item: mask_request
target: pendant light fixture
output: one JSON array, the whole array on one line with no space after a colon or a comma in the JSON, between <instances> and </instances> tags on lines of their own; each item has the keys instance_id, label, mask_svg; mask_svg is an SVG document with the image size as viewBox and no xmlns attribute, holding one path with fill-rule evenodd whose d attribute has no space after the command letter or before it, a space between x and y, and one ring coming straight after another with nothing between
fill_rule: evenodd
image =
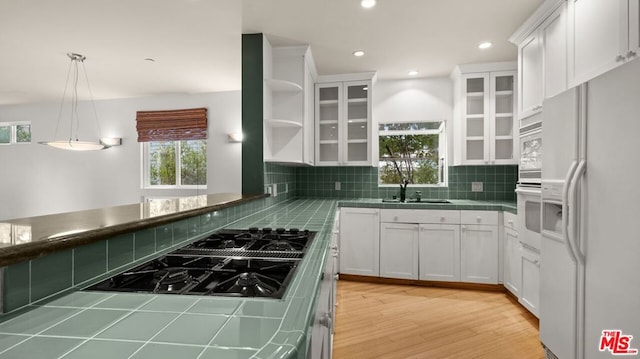
<instances>
[{"instance_id":1,"label":"pendant light fixture","mask_svg":"<svg viewBox=\"0 0 640 359\"><path fill-rule=\"evenodd\" d=\"M78 91L79 69L79 64L82 64L84 74L97 127L98 133L97 139L101 139L101 131L87 75L84 65L85 56L75 53L68 53L67 55L70 59L70 63L62 99L53 141L44 141L38 143L65 150L82 151L101 150L110 147L99 141L93 142L79 140L78 135L81 123L78 113ZM71 98L69 124L69 136L68 140L56 140L62 116L70 78L73 83Z\"/></svg>"}]
</instances>

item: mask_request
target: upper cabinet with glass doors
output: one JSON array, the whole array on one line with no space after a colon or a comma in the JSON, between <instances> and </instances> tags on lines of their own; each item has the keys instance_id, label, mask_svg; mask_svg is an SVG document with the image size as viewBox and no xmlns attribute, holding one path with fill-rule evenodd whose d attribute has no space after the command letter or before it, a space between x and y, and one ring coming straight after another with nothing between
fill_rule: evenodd
<instances>
[{"instance_id":1,"label":"upper cabinet with glass doors","mask_svg":"<svg viewBox=\"0 0 640 359\"><path fill-rule=\"evenodd\" d=\"M350 81L322 82L316 84L316 166L331 166L350 165L361 166L372 165L373 161L372 150L372 132L376 126L372 126L371 111L371 102L372 80ZM331 79L336 79L332 75Z\"/></svg>"},{"instance_id":2,"label":"upper cabinet with glass doors","mask_svg":"<svg viewBox=\"0 0 640 359\"><path fill-rule=\"evenodd\" d=\"M503 63L470 65L458 66L453 72L455 100L454 109L454 164L459 165L517 164L517 153L518 147L514 145L517 138L517 133L515 109L515 80L516 76L515 63Z\"/></svg>"}]
</instances>

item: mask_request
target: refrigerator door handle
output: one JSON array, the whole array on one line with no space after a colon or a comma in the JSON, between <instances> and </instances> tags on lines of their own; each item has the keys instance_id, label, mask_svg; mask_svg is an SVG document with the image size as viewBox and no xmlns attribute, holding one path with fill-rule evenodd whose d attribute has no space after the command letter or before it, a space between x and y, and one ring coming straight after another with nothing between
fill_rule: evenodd
<instances>
[{"instance_id":1,"label":"refrigerator door handle","mask_svg":"<svg viewBox=\"0 0 640 359\"><path fill-rule=\"evenodd\" d=\"M580 265L584 265L584 256L579 249L578 240L575 231L576 220L577 204L577 193L578 183L584 174L586 167L586 160L581 160L576 170L570 185L569 194L569 204L571 208L569 208L569 216L567 230L568 238L569 242L573 249L577 260Z\"/></svg>"},{"instance_id":2,"label":"refrigerator door handle","mask_svg":"<svg viewBox=\"0 0 640 359\"><path fill-rule=\"evenodd\" d=\"M569 237L569 221L567 215L571 209L569 209L569 189L571 184L571 180L573 176L578 165L578 162L575 160L572 162L565 178L562 195L562 217L563 239L570 255L570 256L574 263L578 263L578 259L576 257L576 252Z\"/></svg>"}]
</instances>

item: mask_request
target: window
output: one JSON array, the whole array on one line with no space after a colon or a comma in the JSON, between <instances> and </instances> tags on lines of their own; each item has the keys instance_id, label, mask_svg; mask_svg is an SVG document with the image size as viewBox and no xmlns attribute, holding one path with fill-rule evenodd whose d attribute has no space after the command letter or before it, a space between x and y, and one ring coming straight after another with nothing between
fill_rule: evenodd
<instances>
[{"instance_id":1,"label":"window","mask_svg":"<svg viewBox=\"0 0 640 359\"><path fill-rule=\"evenodd\" d=\"M145 159L145 187L168 188L185 188L206 186L206 177L207 170L206 157L207 145L206 140L185 140L181 141L157 141L145 142L143 146Z\"/></svg>"},{"instance_id":2,"label":"window","mask_svg":"<svg viewBox=\"0 0 640 359\"><path fill-rule=\"evenodd\" d=\"M0 144L31 143L31 127L30 123L26 122L18 122L14 123L0 123Z\"/></svg>"},{"instance_id":3,"label":"window","mask_svg":"<svg viewBox=\"0 0 640 359\"><path fill-rule=\"evenodd\" d=\"M446 186L446 141L445 122L400 123L383 123L379 125L379 185L398 185L404 180L408 180L410 184L440 186Z\"/></svg>"}]
</instances>

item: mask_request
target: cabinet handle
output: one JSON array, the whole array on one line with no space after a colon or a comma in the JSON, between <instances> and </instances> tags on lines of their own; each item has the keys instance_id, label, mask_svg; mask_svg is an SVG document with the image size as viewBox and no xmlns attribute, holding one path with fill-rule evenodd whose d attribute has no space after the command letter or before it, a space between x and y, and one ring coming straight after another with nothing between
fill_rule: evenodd
<instances>
[{"instance_id":1,"label":"cabinet handle","mask_svg":"<svg viewBox=\"0 0 640 359\"><path fill-rule=\"evenodd\" d=\"M622 55L618 55L616 58L616 62L621 62L625 60L625 57Z\"/></svg>"},{"instance_id":2,"label":"cabinet handle","mask_svg":"<svg viewBox=\"0 0 640 359\"><path fill-rule=\"evenodd\" d=\"M483 219L479 216L477 216L477 221L479 224L482 220Z\"/></svg>"},{"instance_id":3,"label":"cabinet handle","mask_svg":"<svg viewBox=\"0 0 640 359\"><path fill-rule=\"evenodd\" d=\"M538 260L534 260L533 264L539 267L540 265L540 261Z\"/></svg>"},{"instance_id":4,"label":"cabinet handle","mask_svg":"<svg viewBox=\"0 0 640 359\"><path fill-rule=\"evenodd\" d=\"M444 217L446 216L441 216L440 221L443 222L444 222L446 218Z\"/></svg>"},{"instance_id":5,"label":"cabinet handle","mask_svg":"<svg viewBox=\"0 0 640 359\"><path fill-rule=\"evenodd\" d=\"M464 231L466 230L466 226L462 225L464 226L461 226L461 230Z\"/></svg>"},{"instance_id":6,"label":"cabinet handle","mask_svg":"<svg viewBox=\"0 0 640 359\"><path fill-rule=\"evenodd\" d=\"M335 274L334 276L334 280L337 280L335 281L339 280L339 274Z\"/></svg>"},{"instance_id":7,"label":"cabinet handle","mask_svg":"<svg viewBox=\"0 0 640 359\"><path fill-rule=\"evenodd\" d=\"M632 51L629 51L626 55L627 58L631 58L636 56L637 55L636 52Z\"/></svg>"},{"instance_id":8,"label":"cabinet handle","mask_svg":"<svg viewBox=\"0 0 640 359\"><path fill-rule=\"evenodd\" d=\"M394 221L398 222L396 221L398 221L398 216L394 216Z\"/></svg>"},{"instance_id":9,"label":"cabinet handle","mask_svg":"<svg viewBox=\"0 0 640 359\"><path fill-rule=\"evenodd\" d=\"M513 224L513 220L508 220L508 224L511 226L513 226L514 222Z\"/></svg>"}]
</instances>

